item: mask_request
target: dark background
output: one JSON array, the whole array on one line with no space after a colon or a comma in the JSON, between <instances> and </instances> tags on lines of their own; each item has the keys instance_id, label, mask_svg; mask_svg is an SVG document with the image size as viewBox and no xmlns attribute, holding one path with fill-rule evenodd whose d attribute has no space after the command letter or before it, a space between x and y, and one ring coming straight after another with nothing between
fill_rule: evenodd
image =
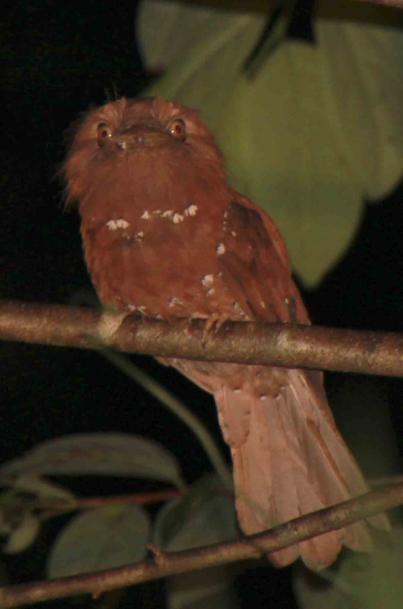
<instances>
[{"instance_id":1,"label":"dark background","mask_svg":"<svg viewBox=\"0 0 403 609\"><path fill-rule=\"evenodd\" d=\"M74 118L92 104L104 103L109 94L133 96L139 93L149 80L143 69L135 39L135 20L136 2L95 0L64 2L43 1L4 1L1 13L2 98L1 119L2 143L0 249L0 298L75 304L83 301L92 288L83 263L77 214L63 209L63 186L57 175L65 153L63 134ZM12 458L44 440L68 433L107 430L131 432L154 438L173 451L181 463L188 481L195 479L209 467L202 450L186 428L156 402L95 354L73 350L5 343L0 345L1 407L1 460ZM315 323L344 327L399 331L403 329L403 300L402 189L398 188L380 204L367 206L359 232L344 258L316 291L304 295ZM244 599L244 606L267 605L291 607L289 570L277 571L257 569L248 572L238 585ZM148 358L137 357L137 362L153 373L203 417L218 438L215 412L208 397L172 371L161 367ZM403 416L401 408L402 382L395 379L357 379L353 383L366 389L368 395L377 395L385 407L389 402L392 421L402 449ZM8 561L9 576L13 581L41 577L47 545L54 533L53 529L42 535L36 549ZM146 607L162 606L163 582L136 591ZM327 375L327 383L331 396L337 397L348 381L338 375ZM294 34L309 32L307 14L305 10L293 26ZM99 493L99 488L90 484L87 492ZM111 483L110 491L118 492L121 488Z\"/></svg>"}]
</instances>

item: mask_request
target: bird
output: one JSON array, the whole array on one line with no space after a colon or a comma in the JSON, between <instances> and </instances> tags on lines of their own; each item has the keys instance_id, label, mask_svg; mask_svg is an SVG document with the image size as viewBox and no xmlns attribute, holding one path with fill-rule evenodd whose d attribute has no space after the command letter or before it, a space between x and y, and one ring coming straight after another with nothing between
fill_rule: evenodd
<instances>
[{"instance_id":1,"label":"bird","mask_svg":"<svg viewBox=\"0 0 403 609\"><path fill-rule=\"evenodd\" d=\"M78 205L84 254L89 273L103 307L111 307L125 315L136 313L147 318L205 320L208 333L225 321L253 321L310 324L309 317L294 279L285 243L269 214L229 185L224 159L212 133L195 110L161 97L121 98L88 110L75 127L63 168L67 205ZM237 516L241 531L250 536L304 515L366 493L369 489L355 460L337 428L326 397L321 372L280 367L183 360L171 357L167 362L214 397L223 436L231 451ZM311 569L317 571L334 563L343 546L359 551L369 551L372 542L371 525L382 530L388 527L384 514L308 539L268 554L271 562L281 568L300 558Z\"/></svg>"}]
</instances>

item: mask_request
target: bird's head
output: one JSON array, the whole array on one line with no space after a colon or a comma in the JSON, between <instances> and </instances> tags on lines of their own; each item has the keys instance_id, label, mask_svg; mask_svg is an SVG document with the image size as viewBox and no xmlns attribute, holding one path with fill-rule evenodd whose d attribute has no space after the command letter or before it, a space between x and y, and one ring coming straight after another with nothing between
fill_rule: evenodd
<instances>
[{"instance_id":1,"label":"bird's head","mask_svg":"<svg viewBox=\"0 0 403 609\"><path fill-rule=\"evenodd\" d=\"M64 169L67 183L67 201L81 200L97 182L104 180L114 171L116 176L122 171L129 172L134 178L149 177L158 169L160 173L163 167L182 166L183 173L191 165L195 165L203 171L203 165L212 167L224 177L223 160L213 136L194 110L159 97L146 97L132 100L122 98L89 111L81 121L75 131Z\"/></svg>"}]
</instances>

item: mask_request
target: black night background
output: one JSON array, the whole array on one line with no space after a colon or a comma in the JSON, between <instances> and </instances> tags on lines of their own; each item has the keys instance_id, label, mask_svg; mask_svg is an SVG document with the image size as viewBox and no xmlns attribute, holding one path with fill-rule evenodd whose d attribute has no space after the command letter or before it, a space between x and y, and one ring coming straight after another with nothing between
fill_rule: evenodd
<instances>
[{"instance_id":1,"label":"black night background","mask_svg":"<svg viewBox=\"0 0 403 609\"><path fill-rule=\"evenodd\" d=\"M65 154L65 131L81 112L116 95L134 96L140 94L152 77L144 71L135 36L136 3L97 1L73 2L4 0L1 13L2 100L1 113L2 162L1 177L2 190L0 232L0 298L69 304L85 303L93 291L83 262L77 213L63 209L63 185L57 174ZM1 406L1 461L17 456L43 440L70 433L100 431L125 431L151 437L173 451L190 481L210 467L202 450L186 428L144 391L139 389L95 353L3 342L0 346ZM316 291L303 294L315 324L350 328L403 332L403 238L402 190L401 186L379 204L367 206L357 236L342 260ZM293 607L289 570L265 572L262 565L245 572L237 584L245 607L262 606ZM173 371L141 356L133 358L187 403L208 425L223 447L211 399ZM388 418L388 407L401 454L403 449L402 379L366 379L357 377L356 384L383 404ZM5 560L10 582L41 579L47 548L58 528L52 525L41 536L34 549ZM132 602L141 602L145 608L164 605L163 581L141 586L130 596ZM345 377L326 375L330 397L343 393ZM120 493L121 480L109 480L102 491ZM99 479L89 483L84 492L100 494ZM373 429L366 445L375 445L377 430ZM307 23L296 24L296 31L305 32ZM366 415L363 406L355 418ZM135 482L125 490L136 490ZM55 606L68 606L60 600Z\"/></svg>"}]
</instances>

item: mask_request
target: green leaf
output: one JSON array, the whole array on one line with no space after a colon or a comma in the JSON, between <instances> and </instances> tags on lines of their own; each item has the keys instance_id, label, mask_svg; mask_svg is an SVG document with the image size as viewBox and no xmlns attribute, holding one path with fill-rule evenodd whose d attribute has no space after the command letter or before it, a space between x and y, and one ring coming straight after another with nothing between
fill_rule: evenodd
<instances>
[{"instance_id":1,"label":"green leaf","mask_svg":"<svg viewBox=\"0 0 403 609\"><path fill-rule=\"evenodd\" d=\"M12 530L6 542L2 547L2 551L7 554L16 554L21 552L28 548L35 540L41 528L41 522L35 515L28 511L26 511L21 517L21 519L17 527Z\"/></svg>"},{"instance_id":2,"label":"green leaf","mask_svg":"<svg viewBox=\"0 0 403 609\"><path fill-rule=\"evenodd\" d=\"M11 486L16 491L32 494L40 498L45 498L67 502L74 501L74 494L60 485L54 483L35 475L23 474L13 480Z\"/></svg>"},{"instance_id":3,"label":"green leaf","mask_svg":"<svg viewBox=\"0 0 403 609\"><path fill-rule=\"evenodd\" d=\"M258 29L266 18L267 10L267 1L262 7L261 15L251 12L238 10L232 11L230 7L220 7L215 3L214 10L207 6L193 6L189 3L160 0L149 0L139 3L137 26L139 43L147 68L153 71L157 71L173 65L177 65L181 73L177 75L181 82L187 75L191 77L196 66L202 66L209 56L215 55L218 47L225 47L225 41L236 35L244 27L245 23L256 22ZM184 57L188 56L190 47L192 51L192 60L188 62L183 61ZM156 26L159 30L156 37Z\"/></svg>"},{"instance_id":4,"label":"green leaf","mask_svg":"<svg viewBox=\"0 0 403 609\"><path fill-rule=\"evenodd\" d=\"M94 433L90 434L75 434L63 437L40 444L20 458L6 463L0 468L0 481L8 481L14 476L25 474L72 475L104 475L147 478L169 482L182 487L182 480L177 462L173 455L157 443L138 436L120 433Z\"/></svg>"},{"instance_id":5,"label":"green leaf","mask_svg":"<svg viewBox=\"0 0 403 609\"><path fill-rule=\"evenodd\" d=\"M348 375L344 375L335 385L329 395L332 408L335 414L338 427L347 444L357 458L367 478L374 479L397 474L400 469L400 460L396 432L393 425L388 398L388 387L374 378Z\"/></svg>"},{"instance_id":6,"label":"green leaf","mask_svg":"<svg viewBox=\"0 0 403 609\"><path fill-rule=\"evenodd\" d=\"M332 129L338 132L342 152L363 196L370 199L376 199L382 197L399 182L403 173L403 110L401 102L403 98L402 60L403 52L403 31L396 27L386 27L382 22L383 10L379 12L380 24L343 21L319 20L317 29L319 58L321 62L322 89ZM368 7L362 11L362 19L374 12ZM324 9L330 0L322 0L321 4ZM340 17L345 17L343 8Z\"/></svg>"},{"instance_id":7,"label":"green leaf","mask_svg":"<svg viewBox=\"0 0 403 609\"><path fill-rule=\"evenodd\" d=\"M349 3L341 3L343 8L334 21L319 19L316 23L317 46L291 40L279 46L262 65L255 78L249 79L241 67L259 35L266 19L262 14L211 11L194 31L194 39L185 52L181 51L179 41L175 40L176 51L166 75L150 88L148 93L162 95L200 109L203 117L216 135L225 155L231 184L266 209L275 220L287 243L295 269L307 286L314 286L337 262L353 239L362 215L364 198L378 198L387 194L401 179L403 172L403 82L401 76L401 60L403 49L403 32L385 25L384 21L366 23L368 9L364 4L355 10L355 22L349 22ZM176 27L170 22L171 31L181 40L183 30L178 8ZM166 26L155 17L160 37ZM319 10L329 2L323 0L318 3ZM158 51L163 58L165 48L161 46ZM143 23L148 20L143 6Z\"/></svg>"},{"instance_id":8,"label":"green leaf","mask_svg":"<svg viewBox=\"0 0 403 609\"><path fill-rule=\"evenodd\" d=\"M295 582L295 591L302 609L321 609L325 607L329 609L380 609L400 609L403 605L403 583L402 579L403 565L403 529L393 529L392 535L377 544L371 554L349 553L342 562L337 573L330 571L324 573L325 579L321 580L320 576L313 576L299 569Z\"/></svg>"},{"instance_id":9,"label":"green leaf","mask_svg":"<svg viewBox=\"0 0 403 609\"><path fill-rule=\"evenodd\" d=\"M160 512L156 522L153 542L163 550L174 551L195 548L236 538L237 530L233 499L215 475L206 475L192 486L186 495L167 504ZM232 586L232 569L228 567L217 567L171 578L168 584L168 606L172 609L186 609L190 607L197 609L233 609L238 605Z\"/></svg>"},{"instance_id":10,"label":"green leaf","mask_svg":"<svg viewBox=\"0 0 403 609\"><path fill-rule=\"evenodd\" d=\"M237 537L236 520L233 497L228 495L228 489L225 489L215 475L206 475L194 484L185 495L166 504L161 510L156 521L154 533L154 543L163 550L172 551L194 548L235 538Z\"/></svg>"},{"instance_id":11,"label":"green leaf","mask_svg":"<svg viewBox=\"0 0 403 609\"><path fill-rule=\"evenodd\" d=\"M149 537L149 520L145 511L137 506L119 506L115 505L91 510L76 517L64 528L51 551L46 574L51 578L73 575L121 566L141 560L146 554Z\"/></svg>"},{"instance_id":12,"label":"green leaf","mask_svg":"<svg viewBox=\"0 0 403 609\"><path fill-rule=\"evenodd\" d=\"M6 566L2 563L0 563L0 586L5 586L11 583L7 572Z\"/></svg>"},{"instance_id":13,"label":"green leaf","mask_svg":"<svg viewBox=\"0 0 403 609\"><path fill-rule=\"evenodd\" d=\"M233 578L231 574L231 570L227 567L216 567L170 578L167 587L168 605L169 609L236 609L239 603L232 585Z\"/></svg>"}]
</instances>

